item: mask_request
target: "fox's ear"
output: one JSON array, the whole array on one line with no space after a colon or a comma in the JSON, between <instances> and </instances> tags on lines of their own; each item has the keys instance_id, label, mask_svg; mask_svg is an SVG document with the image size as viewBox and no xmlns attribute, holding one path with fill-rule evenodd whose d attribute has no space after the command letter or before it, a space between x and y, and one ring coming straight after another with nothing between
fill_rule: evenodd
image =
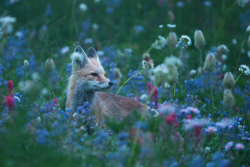
<instances>
[{"instance_id":1,"label":"fox's ear","mask_svg":"<svg viewBox=\"0 0 250 167\"><path fill-rule=\"evenodd\" d=\"M92 47L90 47L87 52L87 57L89 58L96 59L96 61L98 61L100 63L99 57L96 52L94 48Z\"/></svg>"},{"instance_id":2,"label":"fox's ear","mask_svg":"<svg viewBox=\"0 0 250 167\"><path fill-rule=\"evenodd\" d=\"M72 64L73 68L78 70L80 67L80 69L87 65L89 62L86 54L80 45L79 45L75 48L74 53L71 54Z\"/></svg>"}]
</instances>

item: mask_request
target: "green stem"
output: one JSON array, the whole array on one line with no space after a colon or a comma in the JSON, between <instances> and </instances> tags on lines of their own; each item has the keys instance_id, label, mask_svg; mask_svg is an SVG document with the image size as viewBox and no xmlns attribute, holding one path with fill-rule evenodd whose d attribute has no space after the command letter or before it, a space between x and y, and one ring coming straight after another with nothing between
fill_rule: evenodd
<instances>
[{"instance_id":1,"label":"green stem","mask_svg":"<svg viewBox=\"0 0 250 167\"><path fill-rule=\"evenodd\" d=\"M214 111L214 107L213 94L212 85L211 72L209 73L210 77L209 75L210 83L211 94L212 104L213 109Z\"/></svg>"},{"instance_id":2,"label":"green stem","mask_svg":"<svg viewBox=\"0 0 250 167\"><path fill-rule=\"evenodd\" d=\"M182 55L183 47L181 47L181 51L177 64L177 72L178 70L178 64L180 59ZM172 97L175 97L175 93L176 83L174 86L174 96Z\"/></svg>"},{"instance_id":3,"label":"green stem","mask_svg":"<svg viewBox=\"0 0 250 167\"><path fill-rule=\"evenodd\" d=\"M70 27L70 43L72 39L72 33L73 23L74 13L75 5L77 0L74 0L73 3L71 16Z\"/></svg>"},{"instance_id":4,"label":"green stem","mask_svg":"<svg viewBox=\"0 0 250 167\"><path fill-rule=\"evenodd\" d=\"M119 92L126 83L132 78L137 75L142 73L145 69L144 67L141 71L133 75L125 82L123 84L116 93L117 95Z\"/></svg>"},{"instance_id":5,"label":"green stem","mask_svg":"<svg viewBox=\"0 0 250 167\"><path fill-rule=\"evenodd\" d=\"M230 12L235 6L237 3L237 1L235 1L226 11L226 13Z\"/></svg>"},{"instance_id":6,"label":"green stem","mask_svg":"<svg viewBox=\"0 0 250 167\"><path fill-rule=\"evenodd\" d=\"M203 79L202 66L202 50L200 50L200 62L201 74L201 78L202 88L201 89L203 93L203 82L204 84Z\"/></svg>"},{"instance_id":7,"label":"green stem","mask_svg":"<svg viewBox=\"0 0 250 167\"><path fill-rule=\"evenodd\" d=\"M234 74L236 72L239 62L241 54L241 51L243 47L248 33L246 33L244 37L244 39L241 45L240 51L239 54L235 68Z\"/></svg>"},{"instance_id":8,"label":"green stem","mask_svg":"<svg viewBox=\"0 0 250 167\"><path fill-rule=\"evenodd\" d=\"M146 53L150 53L150 52L154 47L154 45L150 45L152 46L146 51Z\"/></svg>"},{"instance_id":9,"label":"green stem","mask_svg":"<svg viewBox=\"0 0 250 167\"><path fill-rule=\"evenodd\" d=\"M236 84L237 81L241 76L244 72L244 70L238 77L235 81Z\"/></svg>"}]
</instances>

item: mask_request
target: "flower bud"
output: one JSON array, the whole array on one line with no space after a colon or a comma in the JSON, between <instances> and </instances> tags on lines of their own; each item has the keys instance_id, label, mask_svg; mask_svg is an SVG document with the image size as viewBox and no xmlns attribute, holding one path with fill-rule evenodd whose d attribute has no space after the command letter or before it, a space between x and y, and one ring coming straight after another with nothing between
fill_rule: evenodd
<instances>
[{"instance_id":1,"label":"flower bud","mask_svg":"<svg viewBox=\"0 0 250 167\"><path fill-rule=\"evenodd\" d=\"M143 54L142 59L146 61L148 61L150 58L150 54L146 52L146 53Z\"/></svg>"},{"instance_id":2,"label":"flower bud","mask_svg":"<svg viewBox=\"0 0 250 167\"><path fill-rule=\"evenodd\" d=\"M204 47L206 43L205 40L204 36L201 30L196 30L194 34L194 43L197 49L202 50Z\"/></svg>"},{"instance_id":3,"label":"flower bud","mask_svg":"<svg viewBox=\"0 0 250 167\"><path fill-rule=\"evenodd\" d=\"M167 63L167 65L166 65L168 69L169 72L168 72L167 76L166 81L169 85L173 85L177 83L178 81L178 73L177 69L175 65L171 63Z\"/></svg>"},{"instance_id":4,"label":"flower bud","mask_svg":"<svg viewBox=\"0 0 250 167\"><path fill-rule=\"evenodd\" d=\"M53 60L50 58L51 59L47 59L44 66L44 70L48 73L52 72L54 69L55 68Z\"/></svg>"},{"instance_id":5,"label":"flower bud","mask_svg":"<svg viewBox=\"0 0 250 167\"><path fill-rule=\"evenodd\" d=\"M227 109L231 110L235 103L235 100L233 95L232 94L231 90L227 89L224 90L223 100L224 104Z\"/></svg>"},{"instance_id":6,"label":"flower bud","mask_svg":"<svg viewBox=\"0 0 250 167\"><path fill-rule=\"evenodd\" d=\"M212 72L214 69L216 64L216 60L214 54L213 53L209 53L206 58L204 66L204 70L210 72Z\"/></svg>"},{"instance_id":7,"label":"flower bud","mask_svg":"<svg viewBox=\"0 0 250 167\"><path fill-rule=\"evenodd\" d=\"M233 88L235 84L235 80L231 72L228 72L224 75L223 84L226 89L232 89Z\"/></svg>"},{"instance_id":8,"label":"flower bud","mask_svg":"<svg viewBox=\"0 0 250 167\"><path fill-rule=\"evenodd\" d=\"M210 147L206 147L205 150L206 155L208 153L210 153Z\"/></svg>"},{"instance_id":9,"label":"flower bud","mask_svg":"<svg viewBox=\"0 0 250 167\"><path fill-rule=\"evenodd\" d=\"M177 43L177 36L175 32L170 32L167 39L168 44L171 48L175 48L175 47Z\"/></svg>"}]
</instances>

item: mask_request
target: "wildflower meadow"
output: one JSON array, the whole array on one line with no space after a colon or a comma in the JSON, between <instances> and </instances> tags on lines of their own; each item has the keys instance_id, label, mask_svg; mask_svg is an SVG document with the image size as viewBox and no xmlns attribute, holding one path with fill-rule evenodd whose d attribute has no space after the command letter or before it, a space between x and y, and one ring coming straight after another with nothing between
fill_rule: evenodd
<instances>
[{"instance_id":1,"label":"wildflower meadow","mask_svg":"<svg viewBox=\"0 0 250 167\"><path fill-rule=\"evenodd\" d=\"M123 167L250 167L250 68L250 0L245 0L0 0L0 151L0 167L33 167L37 166L80 167L115 166Z\"/></svg>"}]
</instances>

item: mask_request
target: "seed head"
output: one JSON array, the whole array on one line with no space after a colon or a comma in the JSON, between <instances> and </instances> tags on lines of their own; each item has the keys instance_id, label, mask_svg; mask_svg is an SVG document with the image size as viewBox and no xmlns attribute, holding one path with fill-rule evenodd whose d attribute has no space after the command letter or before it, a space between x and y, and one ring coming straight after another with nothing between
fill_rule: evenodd
<instances>
[{"instance_id":1,"label":"seed head","mask_svg":"<svg viewBox=\"0 0 250 167\"><path fill-rule=\"evenodd\" d=\"M44 70L48 73L52 72L54 70L55 66L53 61L50 57L49 59L47 59L44 66Z\"/></svg>"},{"instance_id":2,"label":"seed head","mask_svg":"<svg viewBox=\"0 0 250 167\"><path fill-rule=\"evenodd\" d=\"M214 70L216 63L216 61L215 57L213 53L209 53L206 58L204 66L204 70L207 71L211 72Z\"/></svg>"},{"instance_id":3,"label":"seed head","mask_svg":"<svg viewBox=\"0 0 250 167\"><path fill-rule=\"evenodd\" d=\"M232 94L231 90L227 89L224 90L223 100L225 107L230 110L232 109L235 103L235 100L233 95Z\"/></svg>"},{"instance_id":4,"label":"seed head","mask_svg":"<svg viewBox=\"0 0 250 167\"><path fill-rule=\"evenodd\" d=\"M232 89L233 88L235 84L235 80L231 72L228 72L224 75L223 84L226 89Z\"/></svg>"},{"instance_id":5,"label":"seed head","mask_svg":"<svg viewBox=\"0 0 250 167\"><path fill-rule=\"evenodd\" d=\"M167 76L169 72L168 68L165 66L167 65L161 64L157 66L154 70L154 80L156 87L161 86L166 86L163 84L165 84L167 77Z\"/></svg>"},{"instance_id":6,"label":"seed head","mask_svg":"<svg viewBox=\"0 0 250 167\"><path fill-rule=\"evenodd\" d=\"M167 65L166 65L168 69L168 71L169 71L167 76L166 81L170 86L173 85L178 82L178 73L177 69L175 65L171 63L167 63Z\"/></svg>"},{"instance_id":7,"label":"seed head","mask_svg":"<svg viewBox=\"0 0 250 167\"><path fill-rule=\"evenodd\" d=\"M210 147L206 147L205 150L206 155L208 153L210 153Z\"/></svg>"},{"instance_id":8,"label":"seed head","mask_svg":"<svg viewBox=\"0 0 250 167\"><path fill-rule=\"evenodd\" d=\"M148 61L150 58L150 54L146 52L146 53L143 54L142 57L143 60Z\"/></svg>"},{"instance_id":9,"label":"seed head","mask_svg":"<svg viewBox=\"0 0 250 167\"><path fill-rule=\"evenodd\" d=\"M167 42L170 47L173 48L176 46L177 42L177 36L175 32L170 32L167 39Z\"/></svg>"},{"instance_id":10,"label":"seed head","mask_svg":"<svg viewBox=\"0 0 250 167\"><path fill-rule=\"evenodd\" d=\"M202 50L204 47L206 43L205 40L204 36L201 30L196 30L194 34L194 43L197 49Z\"/></svg>"}]
</instances>

